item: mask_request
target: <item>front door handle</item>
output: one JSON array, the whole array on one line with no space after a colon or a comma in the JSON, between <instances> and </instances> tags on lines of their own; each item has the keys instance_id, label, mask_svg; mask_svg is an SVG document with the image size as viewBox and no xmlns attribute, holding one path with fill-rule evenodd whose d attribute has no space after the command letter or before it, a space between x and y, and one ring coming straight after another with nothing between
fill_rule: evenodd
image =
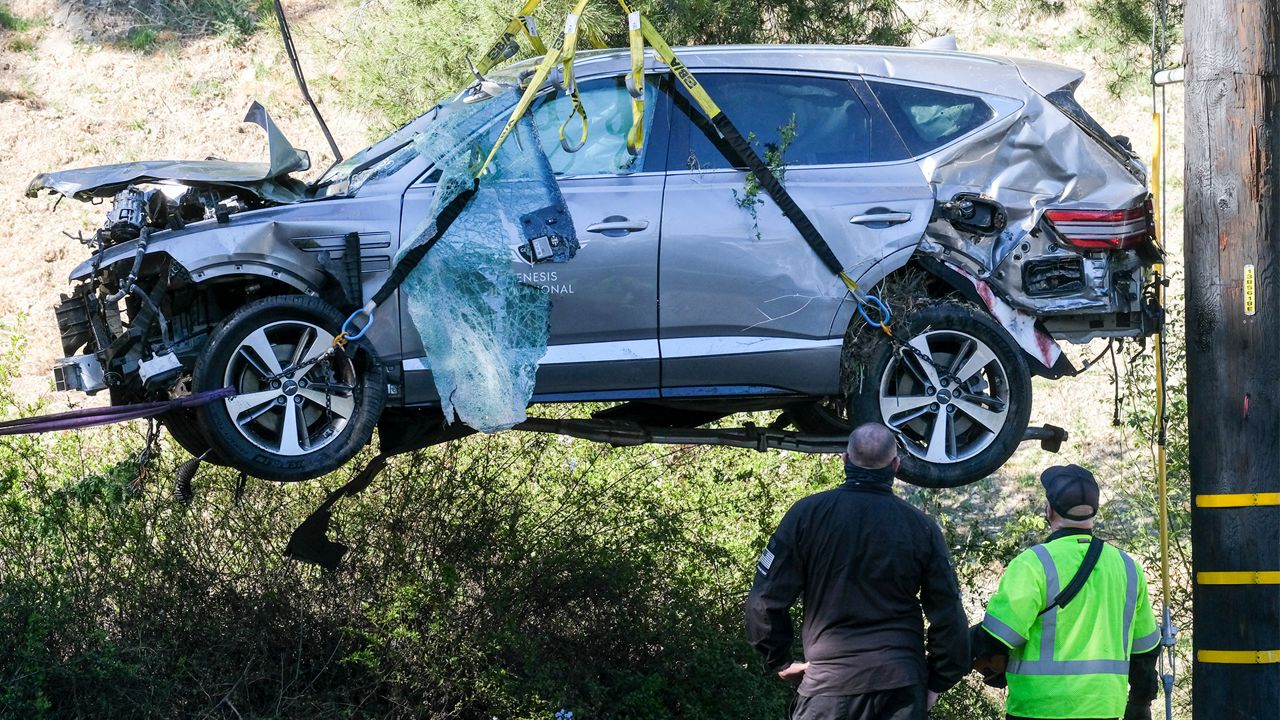
<instances>
[{"instance_id":1,"label":"front door handle","mask_svg":"<svg viewBox=\"0 0 1280 720\"><path fill-rule=\"evenodd\" d=\"M642 231L648 228L649 222L645 220L632 220L619 216L609 216L602 221L588 226L586 231L615 237L624 235L633 232Z\"/></svg>"},{"instance_id":2,"label":"front door handle","mask_svg":"<svg viewBox=\"0 0 1280 720\"><path fill-rule=\"evenodd\" d=\"M856 215L850 218L849 222L853 224L864 224L883 223L889 225L899 224L907 222L911 220L911 213L907 212L887 212L885 213L873 213L860 215Z\"/></svg>"}]
</instances>

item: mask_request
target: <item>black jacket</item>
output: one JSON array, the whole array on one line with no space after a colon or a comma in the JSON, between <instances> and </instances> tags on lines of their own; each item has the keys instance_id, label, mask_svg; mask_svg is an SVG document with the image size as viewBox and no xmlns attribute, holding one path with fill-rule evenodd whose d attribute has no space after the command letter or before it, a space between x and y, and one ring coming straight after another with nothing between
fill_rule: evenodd
<instances>
[{"instance_id":1,"label":"black jacket","mask_svg":"<svg viewBox=\"0 0 1280 720\"><path fill-rule=\"evenodd\" d=\"M940 529L933 519L892 494L892 473L846 466L846 482L837 488L802 499L787 512L760 559L746 607L747 640L765 656L766 670L775 672L792 662L793 629L788 609L804 594L803 649L810 666L799 689L800 695L852 695L922 683L938 693L957 683L969 668L968 630L956 579ZM930 621L926 643L921 609Z\"/></svg>"}]
</instances>

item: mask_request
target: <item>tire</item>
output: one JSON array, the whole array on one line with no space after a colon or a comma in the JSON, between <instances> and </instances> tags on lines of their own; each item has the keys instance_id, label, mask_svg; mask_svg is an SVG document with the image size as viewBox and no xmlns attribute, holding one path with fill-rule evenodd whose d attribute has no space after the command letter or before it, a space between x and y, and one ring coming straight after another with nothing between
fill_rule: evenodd
<instances>
[{"instance_id":1,"label":"tire","mask_svg":"<svg viewBox=\"0 0 1280 720\"><path fill-rule=\"evenodd\" d=\"M883 339L873 353L863 388L848 397L853 417L860 422L882 422L898 433L902 462L899 477L923 487L955 487L982 479L1003 465L1018 447L1028 426L1031 404L1031 377L1020 349L1014 346L1004 330L985 312L971 306L946 303L920 309L894 328L896 336L922 354ZM924 363L922 355L932 359L932 364Z\"/></svg>"},{"instance_id":2,"label":"tire","mask_svg":"<svg viewBox=\"0 0 1280 720\"><path fill-rule=\"evenodd\" d=\"M226 464L262 479L286 482L308 480L336 470L368 443L387 399L383 369L364 340L351 343L321 361L288 375L280 375L308 354L315 354L330 346L343 321L341 313L323 301L310 296L279 296L251 302L225 319L213 333L193 372L194 390L203 391L232 385L240 394L196 409L197 424L203 437Z\"/></svg>"}]
</instances>

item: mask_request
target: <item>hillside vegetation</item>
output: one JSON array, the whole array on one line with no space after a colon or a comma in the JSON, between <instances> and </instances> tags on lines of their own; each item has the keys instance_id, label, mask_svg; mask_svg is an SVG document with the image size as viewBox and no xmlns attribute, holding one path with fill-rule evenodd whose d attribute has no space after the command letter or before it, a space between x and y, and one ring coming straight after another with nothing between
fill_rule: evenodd
<instances>
[{"instance_id":1,"label":"hillside vegetation","mask_svg":"<svg viewBox=\"0 0 1280 720\"><path fill-rule=\"evenodd\" d=\"M553 437L510 434L476 438L401 457L364 494L337 505L332 534L353 549L331 574L280 556L291 532L317 504L368 460L313 483L271 485L208 466L200 472L190 506L174 500L174 469L187 457L165 438L156 457L140 458L148 425L137 423L92 431L0 440L0 717L552 718L563 709L577 718L760 718L781 716L789 690L766 676L742 637L742 606L758 555L782 513L796 499L840 482L837 458L720 449L652 447L621 449ZM53 392L47 370L61 353L51 310L70 270L88 255L73 235L99 225L104 207L22 197L36 172L128 160L211 156L258 161L266 154L259 132L239 121L252 99L261 100L296 146L311 150L314 169L329 164L324 142L294 86L267 4L251 0L153 0L149 3L0 0L0 250L10 261L0 277L0 419L66 408L85 398ZM654 4L654 17L674 42L804 41L904 43L952 30L963 50L1042 58L1090 71L1078 97L1112 132L1129 135L1144 156L1152 149L1141 5L1035 1L861 3L779 2L748 5L699 0ZM999 474L964 488L936 492L900 486L900 492L943 524L974 622L1006 561L1044 535L1037 473L1044 465L1080 461L1104 483L1103 534L1141 559L1159 603L1150 357L1130 344L1118 357L1120 425L1114 426L1110 360L1080 378L1036 383L1033 423L1053 422L1072 432L1058 456L1027 444ZM492 38L512 8L496 0L391 0L334 3L286 2L312 88L344 150L353 151L467 81L465 55ZM1173 347L1174 612L1187 646L1190 635L1183 363ZM936 718L1000 718L1000 697L968 683L945 697ZM1180 254L1181 183L1170 177L1169 244ZM602 5L587 21L604 40L619 44L621 23ZM1180 137L1181 94L1173 91L1170 139ZM1179 716L1184 718L1190 673L1179 667ZM549 29L568 3L556 0L540 17ZM1177 143L1170 147L1171 175L1181 174Z\"/></svg>"}]
</instances>

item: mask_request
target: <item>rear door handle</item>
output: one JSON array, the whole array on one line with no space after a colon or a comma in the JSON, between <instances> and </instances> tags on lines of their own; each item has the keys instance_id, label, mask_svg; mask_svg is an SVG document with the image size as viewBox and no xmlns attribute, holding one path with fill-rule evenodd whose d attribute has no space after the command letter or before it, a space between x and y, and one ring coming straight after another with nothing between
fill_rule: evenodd
<instances>
[{"instance_id":1,"label":"rear door handle","mask_svg":"<svg viewBox=\"0 0 1280 720\"><path fill-rule=\"evenodd\" d=\"M633 221L625 218L608 217L603 221L588 226L586 231L595 233L610 234L618 235L645 230L649 226L649 222L645 220L637 220Z\"/></svg>"},{"instance_id":2,"label":"rear door handle","mask_svg":"<svg viewBox=\"0 0 1280 720\"><path fill-rule=\"evenodd\" d=\"M884 213L873 213L860 215L856 215L850 218L849 222L853 224L864 224L882 223L891 225L904 223L911 220L911 213L907 212L888 212Z\"/></svg>"}]
</instances>

